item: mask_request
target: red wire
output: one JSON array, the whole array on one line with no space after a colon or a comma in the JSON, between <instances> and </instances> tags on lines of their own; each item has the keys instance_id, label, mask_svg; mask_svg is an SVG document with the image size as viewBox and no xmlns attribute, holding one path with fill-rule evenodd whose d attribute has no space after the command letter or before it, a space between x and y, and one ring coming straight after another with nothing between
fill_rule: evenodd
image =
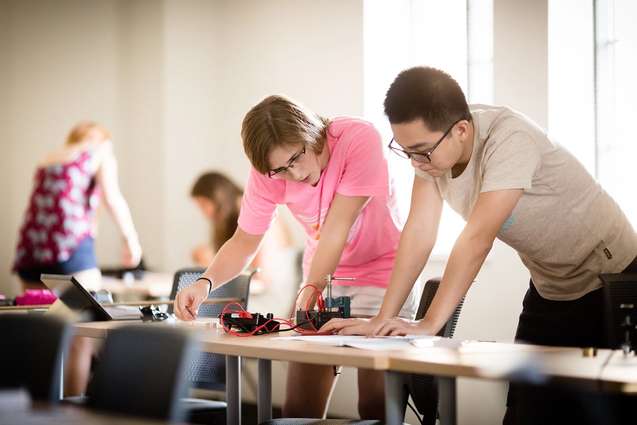
<instances>
[{"instance_id":1,"label":"red wire","mask_svg":"<svg viewBox=\"0 0 637 425\"><path fill-rule=\"evenodd\" d=\"M263 329L267 328L267 325L275 320L279 322L287 325L291 327L295 325L288 320L280 318L275 318L269 319L264 323L260 325L254 329L250 332L240 332L232 330L231 325L229 326L224 322L223 317L224 314L235 312L247 312L239 303L234 302L225 305L220 317L220 322L222 326L227 333L231 335L242 337L252 336L258 333ZM229 311L230 306L238 306L239 310L235 310Z\"/></svg>"},{"instance_id":2,"label":"red wire","mask_svg":"<svg viewBox=\"0 0 637 425\"><path fill-rule=\"evenodd\" d=\"M322 292L315 284L309 283L300 288L301 289L297 292L296 301L304 290L308 288L313 288L315 293L317 294L317 303L322 312L322 310L324 302L322 294ZM312 299L310 298L309 297L308 302Z\"/></svg>"},{"instance_id":3,"label":"red wire","mask_svg":"<svg viewBox=\"0 0 637 425\"><path fill-rule=\"evenodd\" d=\"M324 301L321 290L315 285L311 283L309 283L300 288L297 294L297 300L303 291L308 288L312 288L317 295L317 306L320 312L324 310ZM313 321L309 318L310 304L313 297L309 297L306 303L305 310L306 320L310 325L312 329L308 330L298 328L297 332L304 334L314 334L318 333L318 329L314 325Z\"/></svg>"},{"instance_id":4,"label":"red wire","mask_svg":"<svg viewBox=\"0 0 637 425\"><path fill-rule=\"evenodd\" d=\"M224 314L236 312L240 313L247 313L251 317L253 316L244 309L242 305L236 302L225 304L220 317L220 322L225 332L231 335L241 337L247 337L257 335L262 329L267 329L267 325L272 322L277 321L281 324L289 326L291 328L295 327L295 325L292 321L282 318L275 318L269 319L264 323L258 326L250 332L239 332L232 329L232 326L225 323L223 318ZM308 288L312 288L317 297L317 306L320 312L324 310L324 301L321 290L315 284L306 284L297 292L296 301L303 291ZM309 308L312 298L311 296L307 301L306 306L306 320L311 325L312 330L301 329L300 327L294 330L303 335L311 334L313 335L318 333L318 328L317 330L309 316ZM230 310L232 306L238 307L238 309Z\"/></svg>"}]
</instances>

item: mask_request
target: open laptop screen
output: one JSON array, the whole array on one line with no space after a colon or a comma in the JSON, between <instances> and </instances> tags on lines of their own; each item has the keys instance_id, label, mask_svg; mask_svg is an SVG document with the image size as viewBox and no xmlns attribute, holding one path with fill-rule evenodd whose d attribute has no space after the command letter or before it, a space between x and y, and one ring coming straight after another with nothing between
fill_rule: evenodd
<instances>
[{"instance_id":1,"label":"open laptop screen","mask_svg":"<svg viewBox=\"0 0 637 425\"><path fill-rule=\"evenodd\" d=\"M67 275L41 274L41 281L56 295L63 304L74 312L80 315L82 320L91 321L105 321L113 319L105 310L73 276Z\"/></svg>"}]
</instances>

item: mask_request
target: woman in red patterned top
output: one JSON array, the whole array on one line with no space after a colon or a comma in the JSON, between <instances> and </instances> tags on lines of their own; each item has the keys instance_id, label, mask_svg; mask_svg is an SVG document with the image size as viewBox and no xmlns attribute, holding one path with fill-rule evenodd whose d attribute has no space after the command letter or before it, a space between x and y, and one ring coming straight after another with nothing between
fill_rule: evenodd
<instances>
[{"instance_id":1,"label":"woman in red patterned top","mask_svg":"<svg viewBox=\"0 0 637 425\"><path fill-rule=\"evenodd\" d=\"M70 274L76 276L83 284L92 287L98 283L101 276L97 265L94 246L94 238L96 234L96 212L101 194L107 207L123 236L123 261L125 266L132 267L140 263L141 248L128 206L120 191L117 175L117 163L114 155L109 132L94 122L81 122L72 129L64 146L48 155L40 164L35 173L33 190L20 232L13 270L19 275L24 289L44 287L40 280L41 273ZM92 353L96 350L90 338L74 337L65 366L65 395L76 395L84 392L89 376Z\"/></svg>"},{"instance_id":2,"label":"woman in red patterned top","mask_svg":"<svg viewBox=\"0 0 637 425\"><path fill-rule=\"evenodd\" d=\"M40 275L44 273L73 274L90 286L99 279L94 247L94 240L96 228L96 211L101 193L107 207L123 236L124 266L137 266L141 257L141 248L128 206L120 191L117 176L117 165L108 131L94 122L81 122L72 129L64 146L48 155L36 170L33 190L20 233L13 270L20 276L24 288L41 288Z\"/></svg>"}]
</instances>

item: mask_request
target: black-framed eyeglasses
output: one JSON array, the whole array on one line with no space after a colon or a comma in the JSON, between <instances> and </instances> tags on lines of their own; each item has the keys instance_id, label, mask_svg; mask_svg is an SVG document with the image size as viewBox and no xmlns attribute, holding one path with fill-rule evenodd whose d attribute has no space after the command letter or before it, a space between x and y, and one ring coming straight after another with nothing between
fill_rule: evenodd
<instances>
[{"instance_id":1,"label":"black-framed eyeglasses","mask_svg":"<svg viewBox=\"0 0 637 425\"><path fill-rule=\"evenodd\" d=\"M301 156L305 154L306 150L305 144L300 152L298 152L290 158L286 166L277 168L273 170L268 171L267 175L271 178L277 178L285 174L289 169L294 168L295 162L297 162Z\"/></svg>"},{"instance_id":2,"label":"black-framed eyeglasses","mask_svg":"<svg viewBox=\"0 0 637 425\"><path fill-rule=\"evenodd\" d=\"M456 124L465 119L466 118L462 118L457 120L449 127L435 144L429 149L425 151L411 151L405 150L395 145L399 145L396 143L394 138L392 138L388 145L389 149L400 157L408 159L412 159L417 162L431 162L431 155L435 150L447 136Z\"/></svg>"}]
</instances>

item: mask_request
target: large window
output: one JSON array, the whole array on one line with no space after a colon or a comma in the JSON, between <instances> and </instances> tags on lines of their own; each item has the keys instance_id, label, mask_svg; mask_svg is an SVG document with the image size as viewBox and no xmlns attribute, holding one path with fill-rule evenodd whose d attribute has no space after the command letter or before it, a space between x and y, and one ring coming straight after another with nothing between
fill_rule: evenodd
<instances>
[{"instance_id":1,"label":"large window","mask_svg":"<svg viewBox=\"0 0 637 425\"><path fill-rule=\"evenodd\" d=\"M597 176L601 184L618 202L631 221L633 226L637 226L637 199L635 187L637 180L637 168L635 162L637 155L637 139L634 121L637 115L637 28L637 2L633 0L597 0L595 4L596 20L596 77L597 121L596 166Z\"/></svg>"},{"instance_id":2,"label":"large window","mask_svg":"<svg viewBox=\"0 0 637 425\"><path fill-rule=\"evenodd\" d=\"M583 163L590 173L595 174L595 140L594 87L593 0L550 0L549 5L549 44L548 48L549 54L548 64L549 74L548 82L549 110L548 118L549 133L552 138L571 152Z\"/></svg>"},{"instance_id":3,"label":"large window","mask_svg":"<svg viewBox=\"0 0 637 425\"><path fill-rule=\"evenodd\" d=\"M633 185L637 180L637 169L634 165L634 160L637 156L637 144L632 122L637 112L637 51L637 3L633 0L550 0L549 5L549 130L554 139L571 151L601 183L620 205L633 224L637 226L637 199Z\"/></svg>"},{"instance_id":4,"label":"large window","mask_svg":"<svg viewBox=\"0 0 637 425\"><path fill-rule=\"evenodd\" d=\"M432 66L445 70L457 80L469 98L469 102L489 103L492 98L492 0L449 0L444 2L429 0L367 0L364 4L364 69L365 117L376 124L386 142L392 138L389 124L383 112L384 97L390 84L400 71L416 65ZM414 173L409 161L388 153L390 170L395 179L399 206L405 218L409 208L411 189ZM464 221L445 205L434 254L447 256L464 225Z\"/></svg>"}]
</instances>

